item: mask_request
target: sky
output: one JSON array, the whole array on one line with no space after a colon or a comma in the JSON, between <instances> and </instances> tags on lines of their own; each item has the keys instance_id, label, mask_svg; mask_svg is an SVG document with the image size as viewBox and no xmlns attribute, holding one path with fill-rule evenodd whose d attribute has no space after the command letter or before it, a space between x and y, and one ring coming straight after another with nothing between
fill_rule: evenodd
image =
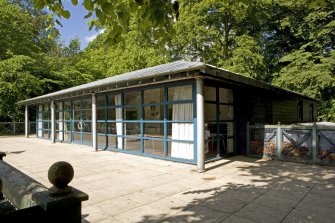
<instances>
[{"instance_id":1,"label":"sky","mask_svg":"<svg viewBox=\"0 0 335 223\"><path fill-rule=\"evenodd\" d=\"M79 37L81 44L81 49L84 49L88 44L90 42L99 34L99 31L94 30L94 27L90 32L88 25L87 26L88 19L85 20L84 17L87 13L86 9L82 5L83 0L79 0L77 6L72 5L70 0L62 0L65 9L70 11L71 15L70 19L59 18L55 15L54 17L60 21L63 27L56 25L56 27L59 31L61 35L61 40L67 45L72 38Z\"/></svg>"}]
</instances>

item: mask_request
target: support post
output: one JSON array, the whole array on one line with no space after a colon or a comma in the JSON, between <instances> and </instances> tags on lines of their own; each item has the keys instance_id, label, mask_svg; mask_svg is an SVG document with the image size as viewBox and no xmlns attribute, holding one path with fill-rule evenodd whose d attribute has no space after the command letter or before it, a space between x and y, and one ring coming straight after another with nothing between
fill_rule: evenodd
<instances>
[{"instance_id":1,"label":"support post","mask_svg":"<svg viewBox=\"0 0 335 223\"><path fill-rule=\"evenodd\" d=\"M50 108L51 112L51 121L50 119L51 125L51 136L50 136L52 144L53 143L55 143L55 137L56 139L55 134L56 136L55 131L55 104L53 100L51 100L50 106L51 110Z\"/></svg>"},{"instance_id":2,"label":"support post","mask_svg":"<svg viewBox=\"0 0 335 223\"><path fill-rule=\"evenodd\" d=\"M92 94L92 146L94 150L97 150L97 121L96 110L97 112L96 105L96 95L94 94Z\"/></svg>"},{"instance_id":3,"label":"support post","mask_svg":"<svg viewBox=\"0 0 335 223\"><path fill-rule=\"evenodd\" d=\"M204 137L204 133L205 135L204 128L205 123L204 120L204 96L203 91L204 85L204 81L202 77L198 77L196 80L196 99L197 119L197 171L201 173L201 172L205 172L205 147L204 142L205 144Z\"/></svg>"},{"instance_id":4,"label":"support post","mask_svg":"<svg viewBox=\"0 0 335 223\"><path fill-rule=\"evenodd\" d=\"M281 160L282 158L282 131L280 124L281 125L280 121L279 123L278 121L276 136L276 148L277 159Z\"/></svg>"},{"instance_id":5,"label":"support post","mask_svg":"<svg viewBox=\"0 0 335 223\"><path fill-rule=\"evenodd\" d=\"M317 127L315 123L314 124L312 127L312 155L313 163L316 163L317 159L317 154L318 150L317 148L318 144L317 139Z\"/></svg>"},{"instance_id":6,"label":"support post","mask_svg":"<svg viewBox=\"0 0 335 223\"><path fill-rule=\"evenodd\" d=\"M246 144L247 156L249 156L249 152L250 148L249 149L250 145L250 124L251 123L247 122L246 127L246 136L247 140L246 138L247 143Z\"/></svg>"},{"instance_id":7,"label":"support post","mask_svg":"<svg viewBox=\"0 0 335 223\"><path fill-rule=\"evenodd\" d=\"M28 138L29 136L29 116L28 118L29 114L28 109L28 105L25 105L25 137Z\"/></svg>"}]
</instances>

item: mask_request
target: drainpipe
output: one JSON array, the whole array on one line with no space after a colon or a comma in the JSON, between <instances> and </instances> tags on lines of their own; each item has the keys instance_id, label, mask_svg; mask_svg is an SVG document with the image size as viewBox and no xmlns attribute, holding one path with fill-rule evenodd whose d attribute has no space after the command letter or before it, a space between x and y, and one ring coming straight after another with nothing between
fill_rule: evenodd
<instances>
[{"instance_id":1,"label":"drainpipe","mask_svg":"<svg viewBox=\"0 0 335 223\"><path fill-rule=\"evenodd\" d=\"M197 171L200 173L205 172L205 164L204 159L205 161L204 142L205 144L204 137L204 108L204 101L203 88L204 84L203 77L198 77L196 80L196 98L197 118Z\"/></svg>"},{"instance_id":2,"label":"drainpipe","mask_svg":"<svg viewBox=\"0 0 335 223\"><path fill-rule=\"evenodd\" d=\"M50 135L51 139L51 142L54 143L55 143L55 104L53 100L52 99L50 103L51 113L51 137Z\"/></svg>"},{"instance_id":3,"label":"drainpipe","mask_svg":"<svg viewBox=\"0 0 335 223\"><path fill-rule=\"evenodd\" d=\"M28 138L29 134L29 127L28 114L29 116L28 109L28 105L25 105L25 137Z\"/></svg>"},{"instance_id":4,"label":"drainpipe","mask_svg":"<svg viewBox=\"0 0 335 223\"><path fill-rule=\"evenodd\" d=\"M97 124L96 109L97 111L96 106L96 95L94 94L92 94L92 146L94 150L97 150Z\"/></svg>"}]
</instances>

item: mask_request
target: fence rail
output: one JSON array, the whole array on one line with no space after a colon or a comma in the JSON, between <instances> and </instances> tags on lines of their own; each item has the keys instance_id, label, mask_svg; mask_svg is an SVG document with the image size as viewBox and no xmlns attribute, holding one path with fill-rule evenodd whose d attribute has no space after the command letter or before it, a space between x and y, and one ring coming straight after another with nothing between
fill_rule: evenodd
<instances>
[{"instance_id":1,"label":"fence rail","mask_svg":"<svg viewBox=\"0 0 335 223\"><path fill-rule=\"evenodd\" d=\"M253 157L279 159L277 160L311 163L330 164L335 166L335 127L330 126L310 125L264 125L260 124L252 125L247 124L247 154Z\"/></svg>"},{"instance_id":2,"label":"fence rail","mask_svg":"<svg viewBox=\"0 0 335 223\"><path fill-rule=\"evenodd\" d=\"M25 133L25 122L0 122L0 136L5 135L24 135ZM29 126L28 133L31 134L35 134L36 132L36 122L33 121L28 123L28 128Z\"/></svg>"}]
</instances>

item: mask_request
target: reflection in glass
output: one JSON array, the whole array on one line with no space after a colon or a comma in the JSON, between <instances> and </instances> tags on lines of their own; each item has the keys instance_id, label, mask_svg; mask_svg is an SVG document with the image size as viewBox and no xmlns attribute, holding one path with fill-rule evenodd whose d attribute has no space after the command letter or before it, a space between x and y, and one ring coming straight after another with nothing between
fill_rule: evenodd
<instances>
[{"instance_id":1,"label":"reflection in glass","mask_svg":"<svg viewBox=\"0 0 335 223\"><path fill-rule=\"evenodd\" d=\"M145 106L144 109L144 120L164 120L164 105L153 105L149 106Z\"/></svg>"},{"instance_id":2,"label":"reflection in glass","mask_svg":"<svg viewBox=\"0 0 335 223\"><path fill-rule=\"evenodd\" d=\"M233 91L230 89L219 88L219 102L222 103L233 103Z\"/></svg>"},{"instance_id":3,"label":"reflection in glass","mask_svg":"<svg viewBox=\"0 0 335 223\"><path fill-rule=\"evenodd\" d=\"M216 88L214 87L204 86L204 100L212 101L216 101Z\"/></svg>"},{"instance_id":4,"label":"reflection in glass","mask_svg":"<svg viewBox=\"0 0 335 223\"><path fill-rule=\"evenodd\" d=\"M140 139L132 138L124 138L124 149L128 151L133 151L140 152L141 150L141 141Z\"/></svg>"},{"instance_id":5,"label":"reflection in glass","mask_svg":"<svg viewBox=\"0 0 335 223\"><path fill-rule=\"evenodd\" d=\"M113 121L117 120L116 119L116 109L122 109L120 108L108 108L108 120Z\"/></svg>"},{"instance_id":6,"label":"reflection in glass","mask_svg":"<svg viewBox=\"0 0 335 223\"><path fill-rule=\"evenodd\" d=\"M164 103L164 88L155 88L157 89L153 89L145 90L144 93L144 104L153 104Z\"/></svg>"},{"instance_id":7,"label":"reflection in glass","mask_svg":"<svg viewBox=\"0 0 335 223\"><path fill-rule=\"evenodd\" d=\"M106 140L106 136L104 135L97 135L97 140L98 148L103 149L105 149L107 145L105 144L107 143Z\"/></svg>"},{"instance_id":8,"label":"reflection in glass","mask_svg":"<svg viewBox=\"0 0 335 223\"><path fill-rule=\"evenodd\" d=\"M217 108L216 110L217 105L215 104L205 103L205 122L214 121L216 121L217 117Z\"/></svg>"},{"instance_id":9,"label":"reflection in glass","mask_svg":"<svg viewBox=\"0 0 335 223\"><path fill-rule=\"evenodd\" d=\"M108 122L107 125L108 126L107 133L110 134L115 134L116 136L117 132L116 123L114 122ZM121 123L118 123L118 125L121 125ZM118 135L122 135L122 131L121 133Z\"/></svg>"},{"instance_id":10,"label":"reflection in glass","mask_svg":"<svg viewBox=\"0 0 335 223\"><path fill-rule=\"evenodd\" d=\"M154 137L163 138L164 136L164 123L144 123L144 137Z\"/></svg>"},{"instance_id":11,"label":"reflection in glass","mask_svg":"<svg viewBox=\"0 0 335 223\"><path fill-rule=\"evenodd\" d=\"M188 100L192 100L192 85L184 85L186 86L172 87L168 88L168 101L173 101Z\"/></svg>"},{"instance_id":12,"label":"reflection in glass","mask_svg":"<svg viewBox=\"0 0 335 223\"><path fill-rule=\"evenodd\" d=\"M82 102L82 108L85 109L91 109L92 107L91 99L84 99Z\"/></svg>"},{"instance_id":13,"label":"reflection in glass","mask_svg":"<svg viewBox=\"0 0 335 223\"><path fill-rule=\"evenodd\" d=\"M106 111L103 107L103 109L97 109L97 120L106 120Z\"/></svg>"},{"instance_id":14,"label":"reflection in glass","mask_svg":"<svg viewBox=\"0 0 335 223\"><path fill-rule=\"evenodd\" d=\"M106 104L106 98L103 94L103 96L98 96L96 102L96 106L99 107L104 107Z\"/></svg>"},{"instance_id":15,"label":"reflection in glass","mask_svg":"<svg viewBox=\"0 0 335 223\"><path fill-rule=\"evenodd\" d=\"M98 122L97 125L97 133L106 133L106 123L104 122Z\"/></svg>"},{"instance_id":16,"label":"reflection in glass","mask_svg":"<svg viewBox=\"0 0 335 223\"><path fill-rule=\"evenodd\" d=\"M220 112L220 120L233 120L234 118L234 114L233 105L221 105L219 106Z\"/></svg>"},{"instance_id":17,"label":"reflection in glass","mask_svg":"<svg viewBox=\"0 0 335 223\"><path fill-rule=\"evenodd\" d=\"M124 123L125 133L125 135L134 136L140 136L141 132L140 125L140 123Z\"/></svg>"},{"instance_id":18,"label":"reflection in glass","mask_svg":"<svg viewBox=\"0 0 335 223\"><path fill-rule=\"evenodd\" d=\"M155 155L164 156L164 141L158 140L144 140L144 153L151 154Z\"/></svg>"},{"instance_id":19,"label":"reflection in glass","mask_svg":"<svg viewBox=\"0 0 335 223\"><path fill-rule=\"evenodd\" d=\"M125 107L124 110L124 116L125 120L140 120L140 109L142 108L138 107Z\"/></svg>"},{"instance_id":20,"label":"reflection in glass","mask_svg":"<svg viewBox=\"0 0 335 223\"><path fill-rule=\"evenodd\" d=\"M135 91L137 92L132 92L124 93L124 105L137 105L141 103L141 100L140 91Z\"/></svg>"}]
</instances>

